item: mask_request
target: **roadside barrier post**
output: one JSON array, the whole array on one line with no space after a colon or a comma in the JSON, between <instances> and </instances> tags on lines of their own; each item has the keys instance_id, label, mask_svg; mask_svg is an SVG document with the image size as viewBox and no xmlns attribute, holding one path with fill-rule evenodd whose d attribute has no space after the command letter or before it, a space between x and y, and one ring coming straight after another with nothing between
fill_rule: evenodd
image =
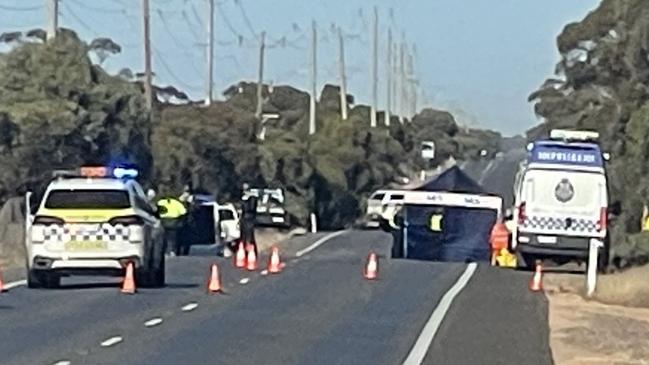
<instances>
[{"instance_id":1,"label":"roadside barrier post","mask_svg":"<svg viewBox=\"0 0 649 365\"><path fill-rule=\"evenodd\" d=\"M311 233L316 233L317 231L317 224L316 215L313 213L311 213L310 217L311 229Z\"/></svg>"},{"instance_id":2,"label":"roadside barrier post","mask_svg":"<svg viewBox=\"0 0 649 365\"><path fill-rule=\"evenodd\" d=\"M589 250L588 266L586 282L587 296L591 297L595 290L597 278L598 260L599 249L604 246L602 241L597 239L590 239Z\"/></svg>"}]
</instances>

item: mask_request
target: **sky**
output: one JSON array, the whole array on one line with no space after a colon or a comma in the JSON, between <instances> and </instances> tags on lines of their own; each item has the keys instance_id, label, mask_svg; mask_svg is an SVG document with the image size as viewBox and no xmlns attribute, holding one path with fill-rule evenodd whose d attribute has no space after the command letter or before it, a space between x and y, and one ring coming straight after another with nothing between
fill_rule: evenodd
<instances>
[{"instance_id":1,"label":"sky","mask_svg":"<svg viewBox=\"0 0 649 365\"><path fill-rule=\"evenodd\" d=\"M260 32L267 31L267 47L264 81L275 85L289 84L306 90L309 86L309 62L311 22L315 19L318 36L318 91L327 83L338 83L338 43L334 29L339 25L344 33L349 92L362 104L371 101L372 27L373 7L377 6L379 18L379 108L386 106L387 31L391 28L397 40L404 39L415 51L415 71L421 87L419 108L426 107L450 110L463 125L494 129L508 136L521 133L539 122L526 98L552 74L559 57L556 47L556 37L567 23L580 20L598 5L599 0L242 0L216 0L215 35L214 89L216 99L230 85L241 80L256 81ZM174 85L196 99L204 98L206 84L207 0L150 0L153 56L154 82L160 85ZM141 0L60 0L59 19L60 26L73 29L85 40L108 36L122 46L122 52L105 60L102 65L111 73L127 67L138 73L143 69ZM45 0L0 0L0 33L45 26Z\"/></svg>"}]
</instances>

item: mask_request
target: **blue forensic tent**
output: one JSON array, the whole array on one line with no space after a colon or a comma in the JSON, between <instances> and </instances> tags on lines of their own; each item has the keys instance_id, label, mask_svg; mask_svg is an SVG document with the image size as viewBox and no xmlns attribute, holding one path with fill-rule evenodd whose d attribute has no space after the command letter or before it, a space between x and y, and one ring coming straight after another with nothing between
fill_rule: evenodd
<instances>
[{"instance_id":1,"label":"blue forensic tent","mask_svg":"<svg viewBox=\"0 0 649 365\"><path fill-rule=\"evenodd\" d=\"M453 167L410 192L405 193L403 208L400 214L403 220L400 232L395 232L395 245L400 243L400 247L393 247L393 256L422 260L456 262L488 261L490 257L490 232L501 211L502 198L487 195L480 185L473 180L458 167Z\"/></svg>"}]
</instances>

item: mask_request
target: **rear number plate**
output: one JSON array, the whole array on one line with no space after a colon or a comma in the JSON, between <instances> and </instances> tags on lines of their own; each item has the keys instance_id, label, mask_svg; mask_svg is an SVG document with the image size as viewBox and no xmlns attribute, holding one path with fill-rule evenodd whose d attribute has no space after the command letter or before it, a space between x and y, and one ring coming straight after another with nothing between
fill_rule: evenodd
<instances>
[{"instance_id":1,"label":"rear number plate","mask_svg":"<svg viewBox=\"0 0 649 365\"><path fill-rule=\"evenodd\" d=\"M554 236L538 236L538 239L539 243L544 244L556 244L557 240L558 239Z\"/></svg>"},{"instance_id":2,"label":"rear number plate","mask_svg":"<svg viewBox=\"0 0 649 365\"><path fill-rule=\"evenodd\" d=\"M69 241L65 243L65 250L70 251L96 251L107 250L108 246L107 247L107 242L103 241Z\"/></svg>"}]
</instances>

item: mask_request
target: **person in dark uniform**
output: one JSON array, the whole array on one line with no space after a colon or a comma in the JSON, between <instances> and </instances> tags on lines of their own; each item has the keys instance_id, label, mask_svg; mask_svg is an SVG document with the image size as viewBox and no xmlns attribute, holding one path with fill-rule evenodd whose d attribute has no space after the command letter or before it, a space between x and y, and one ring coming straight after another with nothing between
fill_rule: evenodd
<instances>
[{"instance_id":1,"label":"person in dark uniform","mask_svg":"<svg viewBox=\"0 0 649 365\"><path fill-rule=\"evenodd\" d=\"M254 247L255 253L258 254L257 246L255 236L255 227L257 208L257 197L245 193L249 188L249 184L245 183L243 185L241 203L242 207L241 226L241 240L246 244L252 244Z\"/></svg>"}]
</instances>

